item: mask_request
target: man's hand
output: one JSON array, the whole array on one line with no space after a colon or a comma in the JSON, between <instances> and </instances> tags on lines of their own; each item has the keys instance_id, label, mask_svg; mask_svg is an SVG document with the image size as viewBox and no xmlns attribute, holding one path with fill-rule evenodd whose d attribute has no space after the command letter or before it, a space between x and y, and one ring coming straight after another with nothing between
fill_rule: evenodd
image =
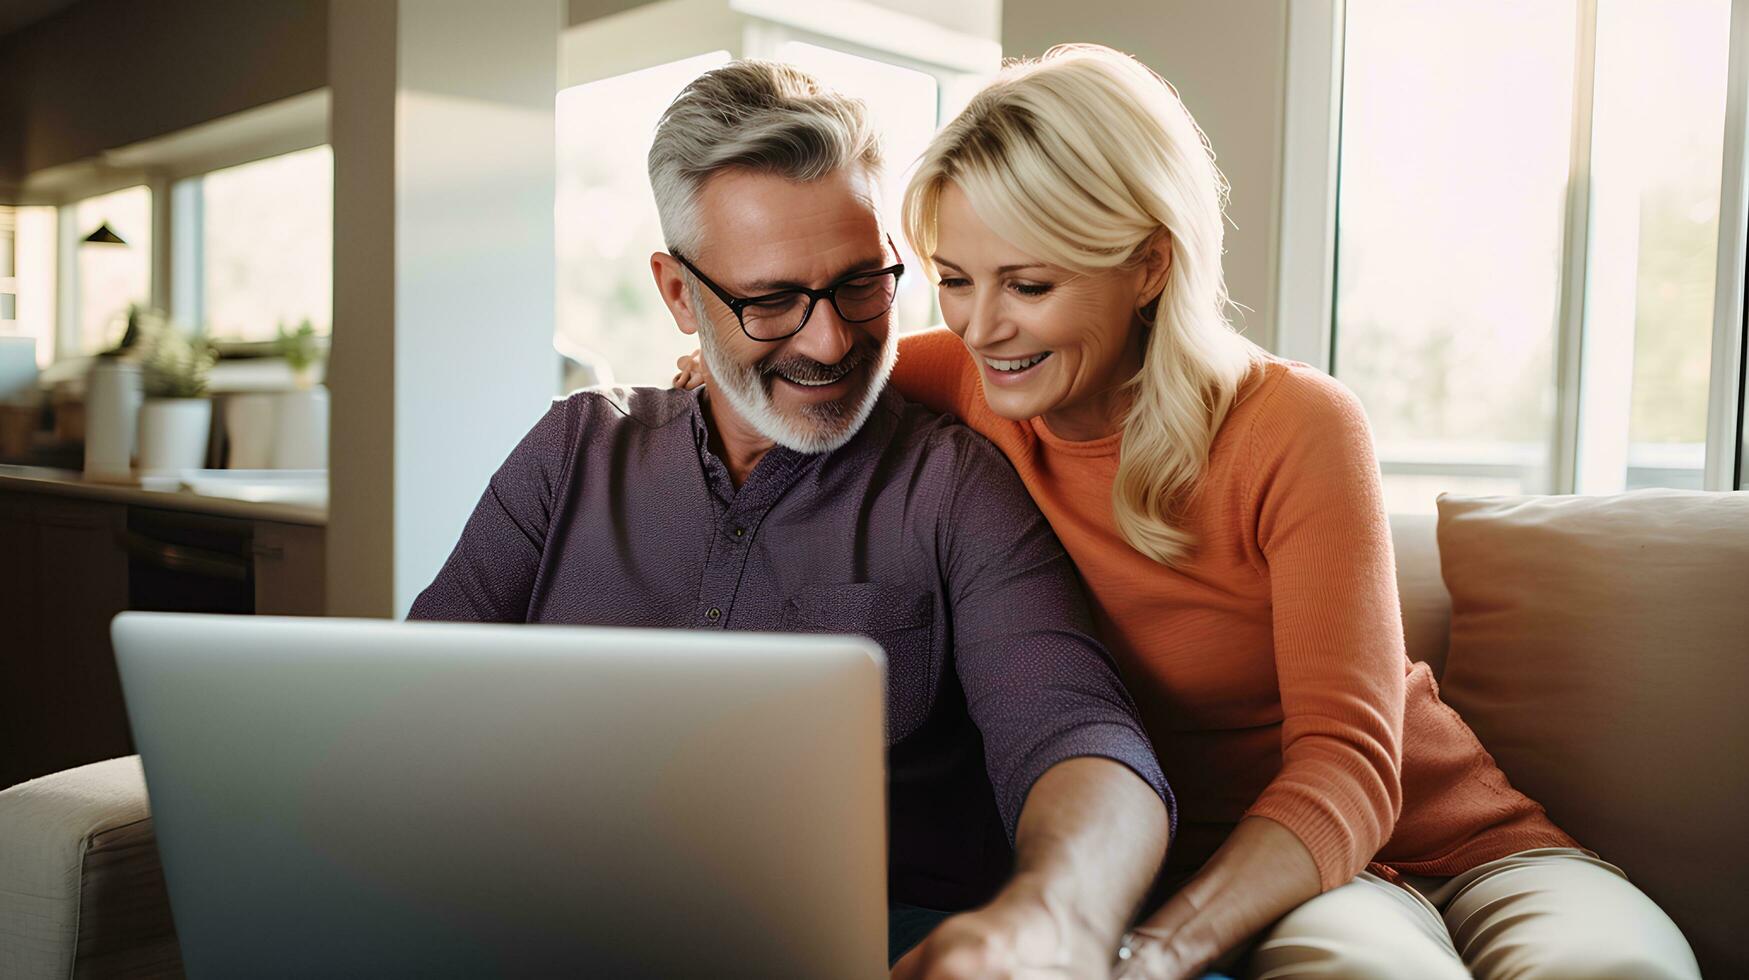
<instances>
[{"instance_id":1,"label":"man's hand","mask_svg":"<svg viewBox=\"0 0 1749 980\"><path fill-rule=\"evenodd\" d=\"M954 916L941 923L923 942L899 960L891 974L892 980L981 980L1003 978L1022 980L1074 980L1109 977L1111 953L1099 936L1073 923L1067 915L1053 915L1043 898L1021 894L1011 887L986 907Z\"/></svg>"},{"instance_id":2,"label":"man's hand","mask_svg":"<svg viewBox=\"0 0 1749 980\"><path fill-rule=\"evenodd\" d=\"M1164 856L1169 818L1161 799L1149 785L1123 764L1101 757L1075 757L1051 767L1032 787L1021 814L1016 835L1016 874L988 906L947 919L893 968L893 980L940 980L1108 978L1119 936Z\"/></svg>"}]
</instances>

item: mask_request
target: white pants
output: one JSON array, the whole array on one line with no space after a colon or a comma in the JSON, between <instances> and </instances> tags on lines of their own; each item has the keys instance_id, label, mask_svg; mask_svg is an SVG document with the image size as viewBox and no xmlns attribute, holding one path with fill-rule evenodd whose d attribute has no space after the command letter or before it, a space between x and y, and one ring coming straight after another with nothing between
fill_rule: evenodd
<instances>
[{"instance_id":1,"label":"white pants","mask_svg":"<svg viewBox=\"0 0 1749 980\"><path fill-rule=\"evenodd\" d=\"M1369 873L1302 904L1265 933L1254 947L1245 976L1251 980L1281 980L1304 977L1516 980L1550 978L1626 980L1699 979L1700 973L1694 954L1674 922L1616 867L1575 848L1527 850L1486 864L1453 878L1407 878L1401 886Z\"/></svg>"}]
</instances>

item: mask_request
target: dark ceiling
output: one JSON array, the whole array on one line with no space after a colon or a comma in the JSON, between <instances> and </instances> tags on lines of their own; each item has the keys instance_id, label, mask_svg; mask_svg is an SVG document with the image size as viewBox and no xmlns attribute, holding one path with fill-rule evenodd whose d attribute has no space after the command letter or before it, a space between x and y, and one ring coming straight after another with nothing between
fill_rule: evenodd
<instances>
[{"instance_id":1,"label":"dark ceiling","mask_svg":"<svg viewBox=\"0 0 1749 980\"><path fill-rule=\"evenodd\" d=\"M50 16L72 5L77 0L0 0L0 36L4 36Z\"/></svg>"}]
</instances>

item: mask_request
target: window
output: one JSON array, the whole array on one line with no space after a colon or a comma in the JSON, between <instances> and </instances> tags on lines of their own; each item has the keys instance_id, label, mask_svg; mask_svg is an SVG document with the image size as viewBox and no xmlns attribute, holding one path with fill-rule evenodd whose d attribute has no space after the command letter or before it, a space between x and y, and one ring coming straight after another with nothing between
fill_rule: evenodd
<instances>
[{"instance_id":1,"label":"window","mask_svg":"<svg viewBox=\"0 0 1749 980\"><path fill-rule=\"evenodd\" d=\"M332 280L332 151L324 145L211 172L175 183L173 190L176 237L176 285L172 293L179 319L204 326L211 337L249 341L273 340L281 324L292 328L307 317L323 336L331 330Z\"/></svg>"},{"instance_id":2,"label":"window","mask_svg":"<svg viewBox=\"0 0 1749 980\"><path fill-rule=\"evenodd\" d=\"M1645 486L1701 487L1705 462L1730 29L1730 0L1568 2L1347 0L1344 33L1332 371L1360 395L1375 429L1388 504L1395 511L1431 511L1438 492L1610 492Z\"/></svg>"},{"instance_id":3,"label":"window","mask_svg":"<svg viewBox=\"0 0 1749 980\"><path fill-rule=\"evenodd\" d=\"M57 277L55 264L57 211L54 207L26 206L15 209L14 263L16 279L15 323L11 326L15 335L32 337L36 343L36 360L39 368L48 366L56 356L55 299Z\"/></svg>"},{"instance_id":4,"label":"window","mask_svg":"<svg viewBox=\"0 0 1749 980\"><path fill-rule=\"evenodd\" d=\"M866 101L881 131L887 166L883 188L887 223L909 269L920 268L899 233L898 206L908 168L942 121L958 109L999 61L999 47L899 13L848 0L832 18L800 5L765 4L756 15L725 2L719 27L701 28L700 5L653 4L570 31L564 44L564 76L579 83L561 90L557 103L557 320L554 347L584 367L569 383L666 384L678 356L696 348L696 340L678 332L654 288L648 266L649 254L664 247L645 165L655 121L680 90L697 75L736 56L762 57L796 64L835 88ZM934 293L921 275L907 275L901 284L896 323L900 329L922 329L935 320ZM652 57L652 51L671 60L652 66L629 59ZM879 50L866 46L870 36L893 46ZM700 38L721 40L715 51ZM596 77L605 64L612 77Z\"/></svg>"},{"instance_id":5,"label":"window","mask_svg":"<svg viewBox=\"0 0 1749 980\"><path fill-rule=\"evenodd\" d=\"M151 293L152 195L145 186L136 186L80 201L71 207L72 227L68 229L76 248L72 264L74 280L73 342L80 354L96 353L114 346L123 336L129 306L148 303ZM91 242L87 240L103 226L111 230L122 243Z\"/></svg>"},{"instance_id":6,"label":"window","mask_svg":"<svg viewBox=\"0 0 1749 980\"><path fill-rule=\"evenodd\" d=\"M17 219L14 206L0 204L0 334L12 334L16 329L16 310L17 276L14 257Z\"/></svg>"},{"instance_id":7,"label":"window","mask_svg":"<svg viewBox=\"0 0 1749 980\"><path fill-rule=\"evenodd\" d=\"M332 153L324 143L329 95L323 89L105 152L97 157L27 175L18 192L33 205L16 208L14 271L0 278L0 293L10 285L17 296L15 321L0 325L0 331L33 337L39 365L100 353L121 339L130 305L166 307L178 322L203 329L222 341L260 341L275 338L278 326L309 319L320 335L330 332L332 260Z\"/></svg>"},{"instance_id":8,"label":"window","mask_svg":"<svg viewBox=\"0 0 1749 980\"><path fill-rule=\"evenodd\" d=\"M1596 104L1593 115L1591 260L1588 347L1619 353L1596 366L1592 388L1630 392L1599 424L1615 437L1585 442L1591 452L1581 458L1580 486L1600 491L1663 485L1699 489L1704 468L1727 80L1730 7L1728 0L1683 0L1653 4L1607 0L1598 6Z\"/></svg>"},{"instance_id":9,"label":"window","mask_svg":"<svg viewBox=\"0 0 1749 980\"><path fill-rule=\"evenodd\" d=\"M864 99L882 135L885 166L882 184L883 220L898 247L910 275L902 277L895 303L895 328L901 332L921 330L936 322L936 291L921 271L922 267L898 230L903 227L900 207L911 163L919 158L937 129L940 87L933 76L913 69L862 57L805 42L791 41L777 47L778 60L796 65L829 86Z\"/></svg>"},{"instance_id":10,"label":"window","mask_svg":"<svg viewBox=\"0 0 1749 980\"><path fill-rule=\"evenodd\" d=\"M655 122L680 90L697 75L730 59L727 51L716 52L564 90L557 100L557 171L555 241L557 252L556 349L593 371L593 382L664 383L673 375L676 359L696 346L675 328L654 288L648 266L650 252L665 248L645 166Z\"/></svg>"}]
</instances>

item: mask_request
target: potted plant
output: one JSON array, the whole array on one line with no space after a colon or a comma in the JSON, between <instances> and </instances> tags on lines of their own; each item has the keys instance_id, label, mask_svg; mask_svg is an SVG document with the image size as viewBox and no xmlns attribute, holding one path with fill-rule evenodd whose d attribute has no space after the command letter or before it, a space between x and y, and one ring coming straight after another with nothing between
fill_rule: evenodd
<instances>
[{"instance_id":1,"label":"potted plant","mask_svg":"<svg viewBox=\"0 0 1749 980\"><path fill-rule=\"evenodd\" d=\"M216 358L210 346L200 334L174 324L159 311L144 311L138 318L141 375L145 398L140 414L138 469L143 472L172 472L199 468L204 464L211 421L211 402L206 396L207 378Z\"/></svg>"},{"instance_id":2,"label":"potted plant","mask_svg":"<svg viewBox=\"0 0 1749 980\"><path fill-rule=\"evenodd\" d=\"M278 326L275 350L293 372L295 385L299 390L312 388L315 384L315 366L320 357L317 334L311 320L305 317L294 330L288 330L283 323Z\"/></svg>"},{"instance_id":3,"label":"potted plant","mask_svg":"<svg viewBox=\"0 0 1749 980\"><path fill-rule=\"evenodd\" d=\"M328 398L326 390L315 382L316 368L321 356L318 336L311 320L305 317L293 331L279 326L276 349L293 373L295 389L276 395L274 439L269 457L269 467L276 469L320 470L327 468Z\"/></svg>"}]
</instances>

